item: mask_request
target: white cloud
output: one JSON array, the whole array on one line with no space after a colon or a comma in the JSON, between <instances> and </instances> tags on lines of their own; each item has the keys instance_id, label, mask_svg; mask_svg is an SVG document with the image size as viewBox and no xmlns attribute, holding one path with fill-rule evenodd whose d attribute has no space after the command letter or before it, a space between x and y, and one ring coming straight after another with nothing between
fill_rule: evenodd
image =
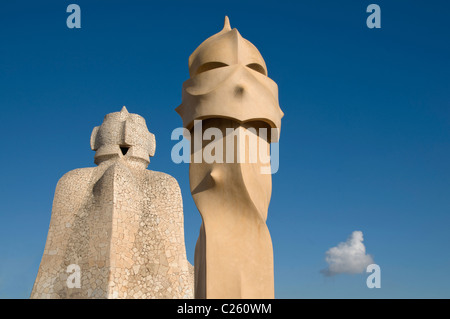
<instances>
[{"instance_id":1,"label":"white cloud","mask_svg":"<svg viewBox=\"0 0 450 319\"><path fill-rule=\"evenodd\" d=\"M321 270L321 273L327 276L332 276L343 273L353 274L365 272L368 265L374 263L373 259L371 255L366 254L366 249L363 243L363 233L360 231L354 231L346 242L341 242L335 247L330 248L326 253L326 260L328 264L328 268Z\"/></svg>"}]
</instances>

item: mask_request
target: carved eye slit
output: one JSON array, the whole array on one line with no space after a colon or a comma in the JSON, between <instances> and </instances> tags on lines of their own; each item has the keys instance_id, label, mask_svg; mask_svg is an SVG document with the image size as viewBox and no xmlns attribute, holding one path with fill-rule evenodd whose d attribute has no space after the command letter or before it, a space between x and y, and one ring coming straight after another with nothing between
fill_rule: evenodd
<instances>
[{"instance_id":1,"label":"carved eye slit","mask_svg":"<svg viewBox=\"0 0 450 319\"><path fill-rule=\"evenodd\" d=\"M264 67L257 63L251 63L246 66L264 75L267 75L265 70Z\"/></svg>"},{"instance_id":2,"label":"carved eye slit","mask_svg":"<svg viewBox=\"0 0 450 319\"><path fill-rule=\"evenodd\" d=\"M198 74L214 69L228 66L227 64L220 62L209 62L202 65L197 69L196 74Z\"/></svg>"},{"instance_id":3,"label":"carved eye slit","mask_svg":"<svg viewBox=\"0 0 450 319\"><path fill-rule=\"evenodd\" d=\"M125 146L124 144L124 146L120 146L121 151L123 155L126 155L130 147L129 146Z\"/></svg>"}]
</instances>

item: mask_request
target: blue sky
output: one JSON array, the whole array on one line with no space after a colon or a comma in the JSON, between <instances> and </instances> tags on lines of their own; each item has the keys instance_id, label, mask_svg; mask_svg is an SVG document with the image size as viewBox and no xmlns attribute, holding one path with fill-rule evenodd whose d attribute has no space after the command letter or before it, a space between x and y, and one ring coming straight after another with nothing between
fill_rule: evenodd
<instances>
[{"instance_id":1,"label":"blue sky","mask_svg":"<svg viewBox=\"0 0 450 319\"><path fill-rule=\"evenodd\" d=\"M258 48L265 59L270 77L278 83L280 105L285 114L282 122L279 171L273 176L273 189L268 221L274 247L275 269L275 293L277 298L450 298L450 231L450 25L448 21L450 6L448 1L200 1L44 1L1 1L0 6L0 133L4 140L0 160L2 169L0 199L0 298L28 298L36 275L46 240L55 186L61 176L72 169L94 166L89 140L92 128L100 124L105 114L121 110L122 105L146 118L149 130L156 135L157 149L148 169L170 173L179 181L183 196L187 256L192 263L201 219L189 192L188 164L173 164L169 153L176 142L170 140L171 131L183 124L174 109L181 103L181 85L188 77L188 57L203 40L222 29L225 14L230 17L231 25ZM381 268L381 289L367 289L366 274L323 276L319 271L326 267L325 251L345 240L355 230L362 230L367 251ZM66 8L71 2L81 6L81 29L68 29ZM368 29L366 8L371 2L381 6L381 29Z\"/></svg>"}]
</instances>

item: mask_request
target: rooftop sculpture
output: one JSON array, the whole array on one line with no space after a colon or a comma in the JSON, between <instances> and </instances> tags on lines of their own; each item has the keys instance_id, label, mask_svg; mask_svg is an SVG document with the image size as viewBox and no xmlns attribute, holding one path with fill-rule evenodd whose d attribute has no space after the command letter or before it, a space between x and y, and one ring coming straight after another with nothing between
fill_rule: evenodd
<instances>
[{"instance_id":1,"label":"rooftop sculpture","mask_svg":"<svg viewBox=\"0 0 450 319\"><path fill-rule=\"evenodd\" d=\"M37 277L30 298L193 298L193 268L186 259L184 236L182 199L177 181L167 174L146 169L155 151L155 136L148 131L144 118L136 114L130 114L124 106L121 111L106 115L101 126L94 128L91 137L91 149L96 151L94 159L97 167L77 169L69 172L60 179L56 188L48 237ZM80 273L80 285L74 287L67 281L76 268Z\"/></svg>"},{"instance_id":2,"label":"rooftop sculpture","mask_svg":"<svg viewBox=\"0 0 450 319\"><path fill-rule=\"evenodd\" d=\"M203 220L195 252L195 298L274 298L273 250L271 238L266 222L271 194L271 175L261 173L264 163L260 157L254 162L247 160L254 153L270 153L270 143L278 140L283 113L279 107L277 84L267 76L268 72L263 58L255 46L241 36L237 29L232 29L226 16L223 29L203 42L189 57L189 78L182 86L182 104L175 109L183 120L183 126L191 132L191 139L203 139L200 148L191 143L190 180L191 193ZM216 146L225 151L218 161L198 160L198 155ZM226 145L231 136L232 141L237 136L237 141L230 150ZM277 133L269 137L263 133L272 128ZM244 161L239 161L239 153L246 153ZM214 139L210 133L219 130ZM199 122L202 129L195 130ZM248 137L249 142L239 136ZM205 134L212 138L204 139Z\"/></svg>"}]
</instances>

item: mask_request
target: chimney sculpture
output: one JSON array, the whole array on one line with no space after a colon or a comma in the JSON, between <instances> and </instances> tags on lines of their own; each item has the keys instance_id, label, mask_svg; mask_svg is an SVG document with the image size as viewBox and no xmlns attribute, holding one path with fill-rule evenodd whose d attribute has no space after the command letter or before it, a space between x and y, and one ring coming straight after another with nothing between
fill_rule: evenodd
<instances>
[{"instance_id":1,"label":"chimney sculpture","mask_svg":"<svg viewBox=\"0 0 450 319\"><path fill-rule=\"evenodd\" d=\"M130 114L124 106L121 111L106 115L102 125L94 128L91 137L91 149L96 151L94 159L97 167L77 169L67 173L58 182L53 203L52 213L46 245L35 283L30 298L193 298L193 268L186 259L184 236L182 199L177 181L165 173L147 170L149 159L155 152L155 136L148 131L144 118L136 114Z\"/></svg>"},{"instance_id":2,"label":"chimney sculpture","mask_svg":"<svg viewBox=\"0 0 450 319\"><path fill-rule=\"evenodd\" d=\"M223 30L204 41L192 54L189 59L190 78L183 84L181 104L176 110L183 120L183 126L190 131L191 142L190 179L191 193L202 218L202 223L195 251L195 298L274 298L274 279L272 242L266 222L271 194L271 175L267 173L268 160L264 160L262 154L267 158L270 151L270 143L278 140L283 113L279 107L277 84L268 77L265 62L256 47L241 36L237 29L231 29L227 16ZM267 131L277 132L270 136Z\"/></svg>"}]
</instances>

